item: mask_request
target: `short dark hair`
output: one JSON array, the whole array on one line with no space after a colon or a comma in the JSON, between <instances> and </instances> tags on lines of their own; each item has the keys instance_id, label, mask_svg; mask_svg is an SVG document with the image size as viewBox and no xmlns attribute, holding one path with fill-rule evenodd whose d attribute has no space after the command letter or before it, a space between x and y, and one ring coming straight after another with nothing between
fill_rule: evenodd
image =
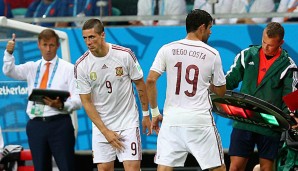
<instances>
[{"instance_id":1,"label":"short dark hair","mask_svg":"<svg viewBox=\"0 0 298 171\"><path fill-rule=\"evenodd\" d=\"M58 35L54 30L50 29L45 29L39 33L38 37L38 41L41 42L39 41L43 39L48 40L54 37L56 40L56 42L59 46L59 37Z\"/></svg>"},{"instance_id":2,"label":"short dark hair","mask_svg":"<svg viewBox=\"0 0 298 171\"><path fill-rule=\"evenodd\" d=\"M204 25L205 23L206 29L208 25L213 22L213 19L211 15L207 12L203 10L198 9L194 9L187 15L186 20L186 29L187 33L193 32L197 30L203 23Z\"/></svg>"},{"instance_id":3,"label":"short dark hair","mask_svg":"<svg viewBox=\"0 0 298 171\"><path fill-rule=\"evenodd\" d=\"M94 28L96 33L101 34L103 31L104 33L104 26L102 22L98 19L93 18L95 19L90 19L85 22L82 28L82 30L86 30Z\"/></svg>"},{"instance_id":4,"label":"short dark hair","mask_svg":"<svg viewBox=\"0 0 298 171\"><path fill-rule=\"evenodd\" d=\"M285 39L284 38L284 36L285 32L283 27L280 23L276 22L271 22L269 23L268 23L265 29L266 31L267 36L270 38L277 37L277 35L280 39L281 40Z\"/></svg>"}]
</instances>

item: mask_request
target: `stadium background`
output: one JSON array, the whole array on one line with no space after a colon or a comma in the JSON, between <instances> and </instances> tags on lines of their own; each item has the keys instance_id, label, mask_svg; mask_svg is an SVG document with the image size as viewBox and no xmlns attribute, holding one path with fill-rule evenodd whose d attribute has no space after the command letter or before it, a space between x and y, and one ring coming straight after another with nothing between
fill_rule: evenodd
<instances>
[{"instance_id":1,"label":"stadium background","mask_svg":"<svg viewBox=\"0 0 298 171\"><path fill-rule=\"evenodd\" d=\"M118 44L131 48L135 53L144 71L144 78L146 78L151 65L158 50L161 46L175 40L185 38L185 26L150 26L148 27L107 27L105 30L107 42ZM2 128L5 144L21 144L24 148L28 148L27 137L25 131L25 126L28 118L25 112L28 96L25 82L16 81L6 77L1 71L0 76L0 124ZM221 55L224 71L225 73L230 68L235 56L242 49L250 45L261 44L262 31L265 26L264 24L256 25L214 25L212 28L212 33L209 39L208 44L218 49ZM75 148L77 152L91 151L91 123L83 109L77 111L78 117L78 135ZM87 49L82 38L81 29L77 28L59 28L59 30L66 32L69 38L70 51L71 57L71 62L74 63ZM31 42L21 41L18 42L18 33L17 36L17 46L14 54L16 58L16 63L23 63L30 60L36 60L40 58L40 54L35 41ZM298 63L298 46L296 42L298 35L297 24L283 24L285 28L285 41L283 48L287 50L296 63ZM214 115L222 140L225 151L229 148L229 141L231 129L231 121L216 115ZM156 134L149 136L142 135L142 144L145 152L154 152L156 148ZM161 111L163 108L163 104L165 97L165 93L166 83L164 74L158 83L159 91L158 101ZM0 53L3 54L6 44L3 40L0 44ZM0 40L4 34L5 36L13 34L9 31L5 33L0 32ZM0 60L1 68L4 62Z\"/></svg>"}]
</instances>

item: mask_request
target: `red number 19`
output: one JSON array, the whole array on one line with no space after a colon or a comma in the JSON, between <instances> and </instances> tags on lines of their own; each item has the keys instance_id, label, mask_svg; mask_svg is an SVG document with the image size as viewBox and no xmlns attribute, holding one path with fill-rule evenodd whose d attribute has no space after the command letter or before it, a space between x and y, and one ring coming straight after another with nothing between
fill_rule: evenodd
<instances>
[{"instance_id":1,"label":"red number 19","mask_svg":"<svg viewBox=\"0 0 298 171\"><path fill-rule=\"evenodd\" d=\"M186 69L185 79L187 83L192 85L192 91L190 92L187 90L184 91L184 92L188 97L192 97L196 94L197 88L198 78L199 72L199 68L195 65L189 65ZM182 62L177 62L175 66L173 67L177 67L177 76L176 89L175 94L179 95L180 93L181 80L182 68ZM190 77L190 71L193 70L194 70L194 74L192 80Z\"/></svg>"}]
</instances>

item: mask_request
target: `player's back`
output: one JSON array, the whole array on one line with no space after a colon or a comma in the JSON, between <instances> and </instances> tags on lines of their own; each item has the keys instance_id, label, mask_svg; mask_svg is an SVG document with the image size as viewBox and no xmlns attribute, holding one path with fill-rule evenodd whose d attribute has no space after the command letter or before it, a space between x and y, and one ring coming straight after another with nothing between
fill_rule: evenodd
<instances>
[{"instance_id":1,"label":"player's back","mask_svg":"<svg viewBox=\"0 0 298 171\"><path fill-rule=\"evenodd\" d=\"M200 41L195 41L183 39L163 46L158 53L157 58L160 59L160 65L165 67L160 69L167 72L167 89L166 100L164 110L165 120L168 114L172 116L177 114L189 118L195 117L199 114L204 114L210 121L210 111L211 107L209 99L209 94L208 90L210 83L209 83L213 74L216 58L220 58L218 51L206 44ZM179 117L175 117L177 121L183 119Z\"/></svg>"}]
</instances>

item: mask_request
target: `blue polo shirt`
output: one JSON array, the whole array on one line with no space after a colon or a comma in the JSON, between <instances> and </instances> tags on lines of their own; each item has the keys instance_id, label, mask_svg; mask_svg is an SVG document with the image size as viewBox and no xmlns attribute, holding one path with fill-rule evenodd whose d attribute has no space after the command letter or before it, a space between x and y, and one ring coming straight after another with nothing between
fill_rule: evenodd
<instances>
[{"instance_id":1,"label":"blue polo shirt","mask_svg":"<svg viewBox=\"0 0 298 171\"><path fill-rule=\"evenodd\" d=\"M110 5L108 0L106 0L100 1L106 5L102 7L104 8L100 8L100 6L97 6L97 1L99 0L68 0L68 16L76 16L80 17L87 16L100 16L101 13L101 11L103 16L109 16L110 14L110 9L109 11ZM70 25L75 26L74 22Z\"/></svg>"},{"instance_id":2,"label":"blue polo shirt","mask_svg":"<svg viewBox=\"0 0 298 171\"><path fill-rule=\"evenodd\" d=\"M53 2L48 4L45 4L43 0L41 1L35 1L29 6L27 11L25 15L26 18L30 18L32 17L36 18L49 17L65 17L70 15L68 15L67 6L68 8L67 3L65 0L53 0ZM46 22L42 23L35 23L37 24L46 27L54 27L55 25L55 23L49 23Z\"/></svg>"},{"instance_id":3,"label":"blue polo shirt","mask_svg":"<svg viewBox=\"0 0 298 171\"><path fill-rule=\"evenodd\" d=\"M101 10L100 6L97 6L97 1L99 0L68 0L68 12L70 16L77 16L78 14L83 12L85 15L86 16L99 16L102 9L102 12L103 16L108 16L109 14L109 8L110 4L109 4L108 0L102 0L101 2L105 4Z\"/></svg>"}]
</instances>

